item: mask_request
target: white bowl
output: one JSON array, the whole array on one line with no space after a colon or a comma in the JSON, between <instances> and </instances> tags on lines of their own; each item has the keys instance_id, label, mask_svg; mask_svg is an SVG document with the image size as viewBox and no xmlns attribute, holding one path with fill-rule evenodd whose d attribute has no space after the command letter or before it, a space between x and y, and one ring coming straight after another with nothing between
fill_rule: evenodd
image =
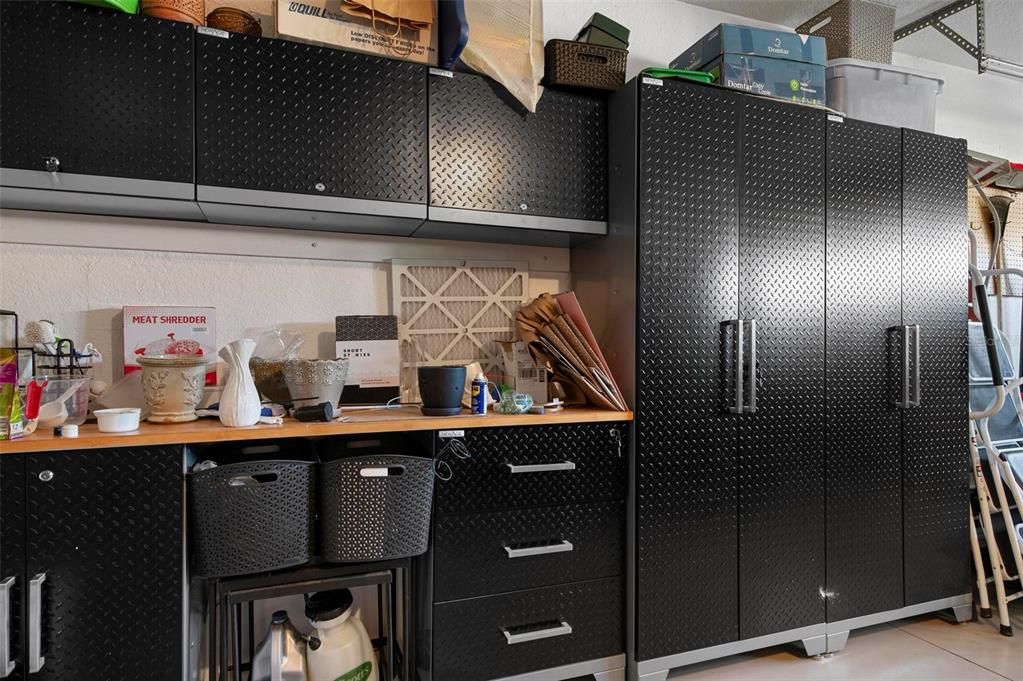
<instances>
[{"instance_id":1,"label":"white bowl","mask_svg":"<svg viewBox=\"0 0 1023 681\"><path fill-rule=\"evenodd\" d=\"M141 409L137 408L118 408L114 409L101 409L94 412L98 422L98 428L100 432L109 432L114 433L135 431L139 428Z\"/></svg>"}]
</instances>

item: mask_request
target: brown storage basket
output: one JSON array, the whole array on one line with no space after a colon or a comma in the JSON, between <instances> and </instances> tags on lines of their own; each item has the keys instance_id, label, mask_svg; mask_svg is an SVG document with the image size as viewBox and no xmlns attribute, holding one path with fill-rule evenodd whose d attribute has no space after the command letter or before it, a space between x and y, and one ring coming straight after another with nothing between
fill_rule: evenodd
<instances>
[{"instance_id":1,"label":"brown storage basket","mask_svg":"<svg viewBox=\"0 0 1023 681\"><path fill-rule=\"evenodd\" d=\"M894 38L895 7L872 0L840 0L796 28L797 33L816 35L826 39L827 59L850 58L885 64L891 64Z\"/></svg>"},{"instance_id":2,"label":"brown storage basket","mask_svg":"<svg viewBox=\"0 0 1023 681\"><path fill-rule=\"evenodd\" d=\"M554 39L547 42L545 49L545 84L549 85L611 90L619 89L624 85L625 80L628 51L605 46L565 40Z\"/></svg>"}]
</instances>

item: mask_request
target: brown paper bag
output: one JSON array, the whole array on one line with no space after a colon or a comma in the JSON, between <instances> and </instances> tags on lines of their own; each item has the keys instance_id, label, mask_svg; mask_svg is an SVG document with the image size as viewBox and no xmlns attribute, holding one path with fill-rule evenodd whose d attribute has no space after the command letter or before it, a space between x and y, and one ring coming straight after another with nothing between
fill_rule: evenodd
<instances>
[{"instance_id":1,"label":"brown paper bag","mask_svg":"<svg viewBox=\"0 0 1023 681\"><path fill-rule=\"evenodd\" d=\"M394 27L407 26L419 29L431 26L435 20L435 2L431 0L342 0L341 7L342 11L350 15L370 20L376 29L381 23Z\"/></svg>"}]
</instances>

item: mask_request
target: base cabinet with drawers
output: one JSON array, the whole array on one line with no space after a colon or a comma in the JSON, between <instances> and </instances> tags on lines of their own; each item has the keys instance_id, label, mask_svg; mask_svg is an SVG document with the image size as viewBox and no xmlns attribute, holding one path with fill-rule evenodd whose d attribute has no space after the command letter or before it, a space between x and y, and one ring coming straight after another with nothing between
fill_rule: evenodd
<instances>
[{"instance_id":1,"label":"base cabinet with drawers","mask_svg":"<svg viewBox=\"0 0 1023 681\"><path fill-rule=\"evenodd\" d=\"M183 665L183 447L168 446L0 455L0 607L0 679L18 681L181 681Z\"/></svg>"},{"instance_id":2,"label":"base cabinet with drawers","mask_svg":"<svg viewBox=\"0 0 1023 681\"><path fill-rule=\"evenodd\" d=\"M450 453L448 439L437 437L436 455L451 468L450 480L437 480L430 551L419 561L417 573L419 630L417 663L420 681L480 681L511 678L532 679L567 679L595 673L599 679L624 670L625 632L625 513L628 431L627 423L582 424L474 429L460 433L470 457L464 459Z\"/></svg>"}]
</instances>

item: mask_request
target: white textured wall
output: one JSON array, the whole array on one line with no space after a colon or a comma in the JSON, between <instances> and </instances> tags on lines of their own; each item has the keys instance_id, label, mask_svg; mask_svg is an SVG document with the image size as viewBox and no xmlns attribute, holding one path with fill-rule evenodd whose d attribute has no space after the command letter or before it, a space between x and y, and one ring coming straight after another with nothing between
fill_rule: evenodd
<instances>
[{"instance_id":1,"label":"white textured wall","mask_svg":"<svg viewBox=\"0 0 1023 681\"><path fill-rule=\"evenodd\" d=\"M0 268L0 308L16 310L23 320L52 319L63 334L81 343L92 340L108 358L97 378L119 377L122 365L121 307L125 305L210 305L217 308L218 345L278 323L305 334L304 356L333 356L334 316L344 314L390 314L389 259L396 258L511 260L531 262L531 294L566 289L569 280L567 250L561 249L361 237L261 229L221 228L183 223L9 211L0 212ZM279 253L288 257L261 255L235 255L230 252ZM91 247L121 241L130 248ZM208 252L174 252L174 248L204 250ZM140 250L148 245L168 251ZM67 242L86 245L62 246L51 244Z\"/></svg>"}]
</instances>

